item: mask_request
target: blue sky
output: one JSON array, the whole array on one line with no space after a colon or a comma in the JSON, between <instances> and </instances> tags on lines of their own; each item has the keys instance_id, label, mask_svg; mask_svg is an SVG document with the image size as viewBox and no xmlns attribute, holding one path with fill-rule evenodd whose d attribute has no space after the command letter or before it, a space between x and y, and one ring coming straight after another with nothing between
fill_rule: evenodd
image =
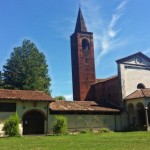
<instances>
[{"instance_id":1,"label":"blue sky","mask_svg":"<svg viewBox=\"0 0 150 150\"><path fill-rule=\"evenodd\" d=\"M150 8L149 10L150 0L77 0L0 0L0 70L2 70L2 66L6 63L6 60L10 57L10 53L12 52L14 47L20 46L22 42L25 38L30 40L35 43L39 50L43 52L46 55L47 63L49 67L49 74L52 79L51 88L52 92L52 96L64 95L67 99L71 99L72 95L72 84L71 65L70 42L70 36L74 31L79 5L80 3L88 31L93 32L94 34L95 59L96 73L97 78L102 78L117 74L117 69L116 60L129 55L140 51L150 57Z\"/></svg>"}]
</instances>

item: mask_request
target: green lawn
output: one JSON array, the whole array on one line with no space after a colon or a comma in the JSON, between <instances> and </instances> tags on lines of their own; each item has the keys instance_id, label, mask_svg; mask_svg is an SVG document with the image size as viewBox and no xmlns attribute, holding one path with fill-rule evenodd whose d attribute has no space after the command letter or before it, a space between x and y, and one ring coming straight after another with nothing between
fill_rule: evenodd
<instances>
[{"instance_id":1,"label":"green lawn","mask_svg":"<svg viewBox=\"0 0 150 150\"><path fill-rule=\"evenodd\" d=\"M30 136L10 138L0 138L0 150L85 150L135 150L150 150L150 132L132 132L128 133L100 133L94 134L90 133L77 135L54 136Z\"/></svg>"}]
</instances>

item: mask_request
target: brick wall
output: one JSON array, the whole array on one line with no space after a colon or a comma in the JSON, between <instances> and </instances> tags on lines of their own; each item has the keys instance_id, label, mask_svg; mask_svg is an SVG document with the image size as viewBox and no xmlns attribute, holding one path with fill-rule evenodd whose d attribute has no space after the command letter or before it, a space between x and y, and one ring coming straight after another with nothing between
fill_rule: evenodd
<instances>
[{"instance_id":1,"label":"brick wall","mask_svg":"<svg viewBox=\"0 0 150 150\"><path fill-rule=\"evenodd\" d=\"M118 76L117 77L101 82L96 83L92 85L87 95L86 100L92 100L99 101L99 102L107 105L112 104L116 106L120 106L120 105L122 102L121 96L121 92L119 83Z\"/></svg>"},{"instance_id":2,"label":"brick wall","mask_svg":"<svg viewBox=\"0 0 150 150\"><path fill-rule=\"evenodd\" d=\"M72 69L73 88L73 99L76 100L81 100L79 101L85 100L85 98L88 92L91 85L92 84L95 82L95 72L94 55L94 51L93 38L93 34L89 32L84 32L86 33L74 33L71 37L71 51ZM85 38L87 40L89 44L89 48L88 50L84 50L82 46L82 42Z\"/></svg>"}]
</instances>

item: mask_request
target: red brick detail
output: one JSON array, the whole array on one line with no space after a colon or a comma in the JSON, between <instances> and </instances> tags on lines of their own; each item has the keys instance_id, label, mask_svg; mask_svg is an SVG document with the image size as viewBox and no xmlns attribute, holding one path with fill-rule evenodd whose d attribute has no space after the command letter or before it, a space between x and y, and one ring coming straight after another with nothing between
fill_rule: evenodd
<instances>
[{"instance_id":1,"label":"red brick detail","mask_svg":"<svg viewBox=\"0 0 150 150\"><path fill-rule=\"evenodd\" d=\"M89 100L94 99L95 101L99 101L104 100L102 101L107 101L107 103L109 103L114 104L119 106L120 105L122 101L121 96L121 92L119 84L119 80L118 76L114 76L113 78L111 77L104 80L104 79L99 82L92 85L86 99Z\"/></svg>"},{"instance_id":2,"label":"red brick detail","mask_svg":"<svg viewBox=\"0 0 150 150\"><path fill-rule=\"evenodd\" d=\"M94 55L93 36L93 34L89 32L83 32L81 33L74 33L71 37L71 53L72 67L72 71L73 89L73 99L82 101L85 100L87 94L89 90L91 85L95 82L95 70ZM82 49L82 40L85 39L88 41L89 45L89 49L87 50Z\"/></svg>"}]
</instances>

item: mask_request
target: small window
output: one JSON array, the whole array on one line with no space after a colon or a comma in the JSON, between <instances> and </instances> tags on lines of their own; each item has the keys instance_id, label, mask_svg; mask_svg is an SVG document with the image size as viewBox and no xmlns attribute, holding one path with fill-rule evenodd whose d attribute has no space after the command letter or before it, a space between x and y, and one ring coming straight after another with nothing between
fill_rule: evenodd
<instances>
[{"instance_id":1,"label":"small window","mask_svg":"<svg viewBox=\"0 0 150 150\"><path fill-rule=\"evenodd\" d=\"M16 110L16 103L0 103L0 112L15 112Z\"/></svg>"},{"instance_id":2,"label":"small window","mask_svg":"<svg viewBox=\"0 0 150 150\"><path fill-rule=\"evenodd\" d=\"M143 83L139 83L137 86L137 89L145 89L145 85Z\"/></svg>"},{"instance_id":3,"label":"small window","mask_svg":"<svg viewBox=\"0 0 150 150\"><path fill-rule=\"evenodd\" d=\"M82 42L82 49L84 50L88 50L89 48L89 43L87 39L83 39Z\"/></svg>"}]
</instances>

